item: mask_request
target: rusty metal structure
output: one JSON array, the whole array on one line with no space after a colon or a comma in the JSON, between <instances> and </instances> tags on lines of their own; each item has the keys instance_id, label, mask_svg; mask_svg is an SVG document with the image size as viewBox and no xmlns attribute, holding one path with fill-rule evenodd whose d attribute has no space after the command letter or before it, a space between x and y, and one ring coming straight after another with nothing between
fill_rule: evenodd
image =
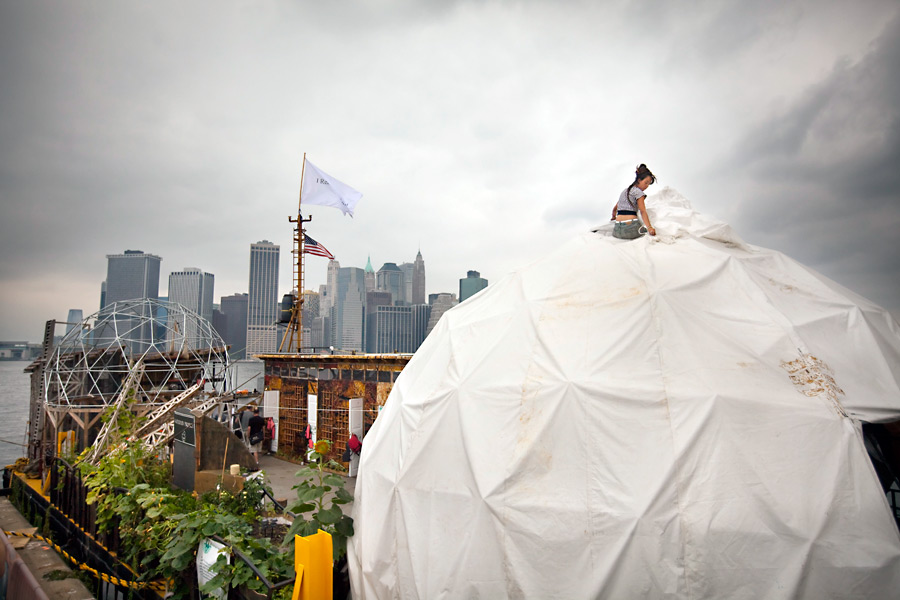
<instances>
[{"instance_id":1,"label":"rusty metal structure","mask_svg":"<svg viewBox=\"0 0 900 600\"><path fill-rule=\"evenodd\" d=\"M316 439L327 439L334 443L330 457L339 460L349 437L349 399L362 398L363 428L366 433L385 404L395 381L412 356L411 354L354 354L350 355L284 354L269 354L258 356L264 361L266 389L279 391L279 420L278 449L281 454L294 458L303 457L306 450L304 433L309 423L316 423ZM310 419L309 409L312 404L316 407L316 414ZM316 396L315 402L310 403L310 396Z\"/></svg>"}]
</instances>

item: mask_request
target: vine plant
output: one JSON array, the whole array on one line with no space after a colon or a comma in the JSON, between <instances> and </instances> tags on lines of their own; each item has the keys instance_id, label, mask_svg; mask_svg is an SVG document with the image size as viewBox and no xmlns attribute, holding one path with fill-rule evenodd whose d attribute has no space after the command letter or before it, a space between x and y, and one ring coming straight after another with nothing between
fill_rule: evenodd
<instances>
[{"instance_id":1,"label":"vine plant","mask_svg":"<svg viewBox=\"0 0 900 600\"><path fill-rule=\"evenodd\" d=\"M202 539L217 536L247 556L268 580L277 581L292 577L293 568L293 534L310 535L321 529L333 535L335 560L345 555L347 540L353 533L352 519L343 513L341 506L353 501L340 476L326 472L324 468L341 469L339 463L325 459L331 442L320 440L309 454L309 466L298 471L297 501L290 509L298 514L285 538L284 548L275 547L267 538L257 538L252 535L253 524L259 519L260 503L266 482L255 479L246 481L243 490L235 495L221 488L200 496L169 487L171 469L168 463L159 461L140 441L129 442L126 435L135 424L129 410L121 412L109 442L115 449L102 457L96 466L85 463L80 464L83 480L89 489L87 503L96 505L98 531L117 529L121 540L120 557L146 580L163 579L169 582L173 598L190 598L192 588L184 574L195 572L196 553ZM220 556L213 570L217 575L200 589L204 592L244 585L251 590L262 591L263 585L245 562Z\"/></svg>"}]
</instances>

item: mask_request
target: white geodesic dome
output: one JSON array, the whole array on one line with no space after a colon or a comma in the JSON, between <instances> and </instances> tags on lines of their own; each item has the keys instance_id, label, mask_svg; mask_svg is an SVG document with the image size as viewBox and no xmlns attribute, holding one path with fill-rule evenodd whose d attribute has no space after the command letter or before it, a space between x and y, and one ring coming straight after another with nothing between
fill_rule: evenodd
<instances>
[{"instance_id":1,"label":"white geodesic dome","mask_svg":"<svg viewBox=\"0 0 900 600\"><path fill-rule=\"evenodd\" d=\"M353 598L711 598L895 598L900 588L900 534L864 444L860 422L886 423L900 420L900 327L885 310L777 252L743 243L726 224L694 212L687 200L668 188L646 200L658 236L627 241L613 238L610 224L572 240L447 311L399 377L363 445L353 507L354 533L347 546Z\"/></svg>"},{"instance_id":2,"label":"white geodesic dome","mask_svg":"<svg viewBox=\"0 0 900 600\"><path fill-rule=\"evenodd\" d=\"M228 365L227 346L208 320L178 303L145 298L114 303L93 314L67 333L55 349L45 372L45 402L50 406L100 406L112 403L131 369L139 362L143 365L143 374L136 389L137 397L144 403L161 402L200 379L214 380L222 377Z\"/></svg>"}]
</instances>

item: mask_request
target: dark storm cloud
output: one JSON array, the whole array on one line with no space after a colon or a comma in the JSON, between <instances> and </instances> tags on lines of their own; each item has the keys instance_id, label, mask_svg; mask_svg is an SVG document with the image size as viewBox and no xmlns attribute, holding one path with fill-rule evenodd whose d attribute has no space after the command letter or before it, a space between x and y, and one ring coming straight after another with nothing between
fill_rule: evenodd
<instances>
[{"instance_id":1,"label":"dark storm cloud","mask_svg":"<svg viewBox=\"0 0 900 600\"><path fill-rule=\"evenodd\" d=\"M891 309L900 308L900 249L894 241L900 221L900 87L900 18L892 19L870 49L857 63L840 62L826 79L808 90L794 105L760 125L737 145L735 152L721 168L723 172L745 174L745 178L731 182L738 202L736 218L750 227L753 236L762 239Z\"/></svg>"}]
</instances>

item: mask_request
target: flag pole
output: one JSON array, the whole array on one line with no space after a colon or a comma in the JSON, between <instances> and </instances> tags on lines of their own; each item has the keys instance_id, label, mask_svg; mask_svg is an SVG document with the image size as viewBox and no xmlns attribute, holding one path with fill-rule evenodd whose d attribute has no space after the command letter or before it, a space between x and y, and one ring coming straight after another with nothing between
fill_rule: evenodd
<instances>
[{"instance_id":1,"label":"flag pole","mask_svg":"<svg viewBox=\"0 0 900 600\"><path fill-rule=\"evenodd\" d=\"M283 352L287 341L288 350L299 354L302 346L302 313L304 277L304 252L305 230L302 224L312 220L311 216L305 219L302 215L302 191L305 172L306 155L304 151L301 173L301 184L298 196L298 210L296 219L289 216L288 221L295 224L294 231L294 246L292 250L294 254L293 269L293 285L297 295L294 299L291 310L291 315L287 330L279 348L279 352Z\"/></svg>"}]
</instances>

